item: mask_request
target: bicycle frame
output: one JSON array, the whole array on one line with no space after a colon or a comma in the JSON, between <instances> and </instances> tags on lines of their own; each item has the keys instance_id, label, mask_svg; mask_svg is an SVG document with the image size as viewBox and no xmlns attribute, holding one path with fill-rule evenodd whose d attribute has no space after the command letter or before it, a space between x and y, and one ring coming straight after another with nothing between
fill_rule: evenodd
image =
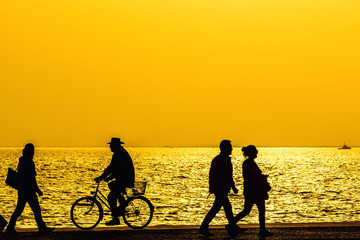
<instances>
[{"instance_id":1,"label":"bicycle frame","mask_svg":"<svg viewBox=\"0 0 360 240\"><path fill-rule=\"evenodd\" d=\"M110 210L110 206L109 206L107 197L103 194L101 192L99 189L100 182L98 182L97 186L95 191L91 191L90 193L94 195L92 197L96 200L97 200L102 203Z\"/></svg>"},{"instance_id":2,"label":"bicycle frame","mask_svg":"<svg viewBox=\"0 0 360 240\"><path fill-rule=\"evenodd\" d=\"M92 197L96 200L97 200L102 203L110 210L110 205L109 205L107 197L103 194L101 192L99 189L99 186L101 181L99 182L98 183L95 191L91 191L90 193L94 195ZM125 202L128 198L127 194L126 193L122 193L122 194L124 197Z\"/></svg>"}]
</instances>

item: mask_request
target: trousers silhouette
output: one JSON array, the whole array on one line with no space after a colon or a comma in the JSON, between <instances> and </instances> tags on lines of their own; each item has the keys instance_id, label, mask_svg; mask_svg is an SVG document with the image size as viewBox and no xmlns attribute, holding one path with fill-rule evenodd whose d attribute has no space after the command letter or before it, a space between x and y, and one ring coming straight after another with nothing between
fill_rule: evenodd
<instances>
[{"instance_id":1,"label":"trousers silhouette","mask_svg":"<svg viewBox=\"0 0 360 240\"><path fill-rule=\"evenodd\" d=\"M260 229L266 229L265 224L265 201L263 200L261 200L257 202L256 203L250 200L247 200L245 197L245 201L244 208L240 213L235 216L235 222L237 222L249 214L253 206L253 205L257 205L257 207L259 211L259 221Z\"/></svg>"},{"instance_id":2,"label":"trousers silhouette","mask_svg":"<svg viewBox=\"0 0 360 240\"><path fill-rule=\"evenodd\" d=\"M204 219L201 225L201 228L208 228L210 223L217 213L220 211L221 207L224 207L225 214L229 224L234 224L235 222L234 215L233 217L232 207L227 195L227 193L223 193L225 194L216 194L214 203L212 207L207 214Z\"/></svg>"},{"instance_id":3,"label":"trousers silhouette","mask_svg":"<svg viewBox=\"0 0 360 240\"><path fill-rule=\"evenodd\" d=\"M118 217L120 214L121 216L121 212L125 206L125 200L124 196L123 196L121 191L116 191L118 192L112 191L108 194L108 201L110 208L111 212L111 216L114 217ZM117 207L117 200L119 200L120 206L120 213L119 210Z\"/></svg>"},{"instance_id":4,"label":"trousers silhouette","mask_svg":"<svg viewBox=\"0 0 360 240\"><path fill-rule=\"evenodd\" d=\"M10 219L8 226L8 228L14 228L16 224L17 219L19 218L23 211L25 207L25 206L27 202L30 206L34 214L35 219L39 229L45 227L45 224L42 218L41 210L40 207L38 199L35 191L22 190L18 190L18 196L17 205L15 210Z\"/></svg>"}]
</instances>

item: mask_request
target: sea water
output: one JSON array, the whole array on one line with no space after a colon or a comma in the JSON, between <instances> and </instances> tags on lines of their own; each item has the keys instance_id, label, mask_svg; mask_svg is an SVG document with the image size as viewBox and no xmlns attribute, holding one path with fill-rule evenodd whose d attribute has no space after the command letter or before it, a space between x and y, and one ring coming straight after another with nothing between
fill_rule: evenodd
<instances>
[{"instance_id":1,"label":"sea water","mask_svg":"<svg viewBox=\"0 0 360 240\"><path fill-rule=\"evenodd\" d=\"M360 148L354 148L350 150L339 150L335 148L259 148L259 153L256 161L264 174L268 174L272 189L269 193L270 197L266 202L266 221L270 223L334 222L345 221L360 221ZM218 148L188 148L152 147L126 147L132 157L135 167L136 181L147 181L146 195L151 201L155 207L154 217L150 225L199 225L214 201L214 195L208 195L208 175L211 161L219 152ZM36 148L34 160L37 172L38 183L44 194L39 200L44 219L50 226L65 227L74 227L70 218L70 207L76 199L89 195L96 185L93 179L101 174L110 162L112 154L108 148ZM8 167L16 168L22 148L0 148L0 160L3 166L0 170L0 214L9 219L16 206L17 191L4 184ZM240 148L234 148L232 159L234 170L233 175L239 194L230 194L230 200L235 214L241 211L244 204L242 171L241 167L244 159ZM28 205L16 224L20 227L35 227L36 225L31 209ZM258 223L258 212L255 206L250 214L239 223ZM225 212L221 211L211 224L226 224ZM110 212L105 208L104 220L99 224L103 227L105 221L111 219ZM102 183L100 188L103 193L108 194L107 183Z\"/></svg>"}]
</instances>

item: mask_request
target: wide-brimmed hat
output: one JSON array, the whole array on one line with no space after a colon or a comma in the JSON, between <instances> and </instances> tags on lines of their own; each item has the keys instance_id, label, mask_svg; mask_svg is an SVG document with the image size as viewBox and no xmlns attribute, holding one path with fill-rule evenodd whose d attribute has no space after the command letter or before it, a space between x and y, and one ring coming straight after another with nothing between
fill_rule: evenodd
<instances>
[{"instance_id":1,"label":"wide-brimmed hat","mask_svg":"<svg viewBox=\"0 0 360 240\"><path fill-rule=\"evenodd\" d=\"M125 143L121 141L120 138L113 138L110 140L112 141L106 144L120 144L118 145L123 144Z\"/></svg>"}]
</instances>

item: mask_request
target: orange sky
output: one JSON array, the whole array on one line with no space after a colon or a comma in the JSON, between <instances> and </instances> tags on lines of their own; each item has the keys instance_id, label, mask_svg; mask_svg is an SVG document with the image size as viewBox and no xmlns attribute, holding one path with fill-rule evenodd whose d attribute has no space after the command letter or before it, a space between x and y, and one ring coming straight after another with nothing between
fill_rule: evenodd
<instances>
[{"instance_id":1,"label":"orange sky","mask_svg":"<svg viewBox=\"0 0 360 240\"><path fill-rule=\"evenodd\" d=\"M222 138L228 138L237 146L251 144L266 146L339 146L345 141L352 146L360 145L360 115L359 106L360 72L360 1L356 0L271 0L206 0L96 0L52 0L19 0L0 2L0 77L1 131L0 146L18 146L30 141L39 146L104 146L111 136L120 136L127 146L216 146Z\"/></svg>"}]
</instances>

